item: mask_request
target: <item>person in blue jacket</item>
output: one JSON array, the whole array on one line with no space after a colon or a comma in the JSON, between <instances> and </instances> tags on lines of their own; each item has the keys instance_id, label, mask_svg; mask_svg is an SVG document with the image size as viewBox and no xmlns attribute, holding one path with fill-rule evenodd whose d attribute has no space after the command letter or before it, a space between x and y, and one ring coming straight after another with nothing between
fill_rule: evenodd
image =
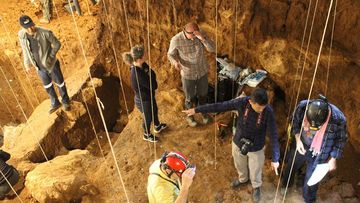
<instances>
[{"instance_id":1,"label":"person in blue jacket","mask_svg":"<svg viewBox=\"0 0 360 203\"><path fill-rule=\"evenodd\" d=\"M303 198L306 203L310 203L315 202L319 183L318 183L309 187L307 183L316 167L317 164L328 163L330 172L336 169L336 160L341 157L347 138L346 118L342 112L334 105L328 102L326 98L322 95L317 99L313 100L304 100L299 103L294 113L291 132L292 138L295 138L295 143L291 149L289 154L282 181L282 191L284 191L290 175L289 185L291 185L293 181L293 176L294 172L299 170L305 163L307 167L303 188ZM291 173L291 167L294 157L294 153L296 153L294 165Z\"/></svg>"},{"instance_id":2,"label":"person in blue jacket","mask_svg":"<svg viewBox=\"0 0 360 203\"><path fill-rule=\"evenodd\" d=\"M142 126L144 131L143 139L150 142L158 142L158 137L157 137L150 133L151 123L154 122L154 132L159 133L168 126L164 123L160 123L158 116L158 109L155 97L155 91L158 86L156 79L156 74L149 66L146 62L147 56L144 47L140 45L135 45L137 46L132 47L130 52L123 53L123 59L125 63L131 66L131 86L134 92L135 96L135 105L143 115L143 122Z\"/></svg>"},{"instance_id":3,"label":"person in blue jacket","mask_svg":"<svg viewBox=\"0 0 360 203\"><path fill-rule=\"evenodd\" d=\"M193 115L196 113L209 113L222 112L234 110L238 111L239 115L236 128L236 132L232 142L232 154L239 177L231 182L231 187L235 188L245 184L250 180L253 188L253 201L256 202L260 201L261 196L261 192L260 188L262 184L262 169L264 165L265 157L264 151L265 145L265 137L267 132L270 136L270 139L272 147L272 161L271 165L276 174L279 163L280 154L277 130L274 113L272 108L268 103L268 98L266 90L258 88L253 91L250 97L236 98L232 100L219 103L203 105L195 108L183 111L189 115Z\"/></svg>"}]
</instances>

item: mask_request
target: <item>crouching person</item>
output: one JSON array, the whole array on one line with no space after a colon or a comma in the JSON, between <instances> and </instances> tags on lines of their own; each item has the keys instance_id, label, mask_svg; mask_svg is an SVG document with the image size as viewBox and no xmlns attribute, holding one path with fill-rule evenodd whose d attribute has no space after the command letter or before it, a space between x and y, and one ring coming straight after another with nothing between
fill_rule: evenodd
<instances>
[{"instance_id":1,"label":"crouching person","mask_svg":"<svg viewBox=\"0 0 360 203\"><path fill-rule=\"evenodd\" d=\"M0 150L0 195L0 199L4 199L6 194L10 192L11 188L9 184L10 182L11 186L13 186L18 182L19 178L19 174L17 170L12 166L7 164L6 161L8 161L10 158L10 154L2 150Z\"/></svg>"},{"instance_id":2,"label":"crouching person","mask_svg":"<svg viewBox=\"0 0 360 203\"><path fill-rule=\"evenodd\" d=\"M186 203L188 197L189 189L192 183L196 168L193 166L191 166L188 160L183 154L176 152L166 152L162 155L161 159L157 160L150 166L149 173L147 189L149 203Z\"/></svg>"}]
</instances>

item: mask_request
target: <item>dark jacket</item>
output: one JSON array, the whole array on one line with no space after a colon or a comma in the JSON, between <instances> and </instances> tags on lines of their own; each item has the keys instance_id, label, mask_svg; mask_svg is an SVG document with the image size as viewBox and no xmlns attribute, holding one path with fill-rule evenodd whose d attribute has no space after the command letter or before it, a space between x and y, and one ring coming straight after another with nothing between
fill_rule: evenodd
<instances>
[{"instance_id":1,"label":"dark jacket","mask_svg":"<svg viewBox=\"0 0 360 203\"><path fill-rule=\"evenodd\" d=\"M345 144L347 140L347 134L346 119L343 113L334 105L330 103L331 112L331 116L327 127L325 133L323 142L321 147L320 154L316 158L314 165L327 162L330 156L337 159L341 157L343 150ZM302 100L299 104L296 109L292 125L291 135L294 136L299 133L300 133L301 129L302 121L304 117L307 100Z\"/></svg>"},{"instance_id":2,"label":"dark jacket","mask_svg":"<svg viewBox=\"0 0 360 203\"><path fill-rule=\"evenodd\" d=\"M131 85L133 90L135 94L135 100L140 100L140 98L143 102L150 101L151 101L151 92L152 94L153 99L155 99L155 90L156 90L158 86L157 87L156 75L154 71L149 67L147 63L143 63L141 68L133 65L131 67ZM151 87L150 84L150 73L151 75Z\"/></svg>"},{"instance_id":3,"label":"dark jacket","mask_svg":"<svg viewBox=\"0 0 360 203\"><path fill-rule=\"evenodd\" d=\"M205 105L201 106L195 108L195 112L199 113L222 112L233 110L237 110L239 114L237 121L236 133L232 141L240 148L240 142L241 138L246 138L252 140L253 146L249 148L249 152L253 152L261 150L265 144L265 140L266 132L269 132L273 153L272 158L273 162L278 162L280 155L279 147L277 130L274 113L272 108L267 104L265 108L262 113L261 119L262 120L258 121L259 117L259 113L255 112L251 107L249 103L249 97L242 98L238 98L220 103L210 104ZM244 117L244 113L248 107L248 115Z\"/></svg>"},{"instance_id":4,"label":"dark jacket","mask_svg":"<svg viewBox=\"0 0 360 203\"><path fill-rule=\"evenodd\" d=\"M13 167L7 164L6 161L10 159L10 154L2 150L0 150L0 168L1 172L5 175L6 179L9 179L11 176L13 172ZM5 181L5 180L2 174L0 174L0 185L4 183Z\"/></svg>"}]
</instances>

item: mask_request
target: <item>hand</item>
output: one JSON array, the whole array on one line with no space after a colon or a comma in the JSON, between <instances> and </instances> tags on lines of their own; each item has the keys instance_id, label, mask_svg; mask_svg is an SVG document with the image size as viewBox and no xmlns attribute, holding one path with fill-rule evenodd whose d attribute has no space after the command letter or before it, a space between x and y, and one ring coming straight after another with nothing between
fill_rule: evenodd
<instances>
[{"instance_id":1,"label":"hand","mask_svg":"<svg viewBox=\"0 0 360 203\"><path fill-rule=\"evenodd\" d=\"M195 177L195 170L197 169L193 168L190 168L186 169L183 173L181 177L181 187L184 188L189 188L191 185L193 181L194 175Z\"/></svg>"},{"instance_id":2,"label":"hand","mask_svg":"<svg viewBox=\"0 0 360 203\"><path fill-rule=\"evenodd\" d=\"M202 35L200 31L194 31L193 33L199 40L204 41L205 39L203 35Z\"/></svg>"},{"instance_id":3,"label":"hand","mask_svg":"<svg viewBox=\"0 0 360 203\"><path fill-rule=\"evenodd\" d=\"M279 162L271 162L271 166L272 170L274 170L276 175L278 176L278 172Z\"/></svg>"},{"instance_id":4,"label":"hand","mask_svg":"<svg viewBox=\"0 0 360 203\"><path fill-rule=\"evenodd\" d=\"M187 116L192 116L196 113L194 108L186 110L184 110L182 112L187 114Z\"/></svg>"},{"instance_id":5,"label":"hand","mask_svg":"<svg viewBox=\"0 0 360 203\"><path fill-rule=\"evenodd\" d=\"M302 155L305 155L306 151L302 142L300 139L296 139L296 148L298 152Z\"/></svg>"},{"instance_id":6,"label":"hand","mask_svg":"<svg viewBox=\"0 0 360 203\"><path fill-rule=\"evenodd\" d=\"M328 160L329 167L329 171L333 171L336 170L336 159L332 157L331 157L329 161Z\"/></svg>"},{"instance_id":7,"label":"hand","mask_svg":"<svg viewBox=\"0 0 360 203\"><path fill-rule=\"evenodd\" d=\"M179 71L182 70L182 67L180 62L178 61L176 61L174 65L175 69Z\"/></svg>"}]
</instances>

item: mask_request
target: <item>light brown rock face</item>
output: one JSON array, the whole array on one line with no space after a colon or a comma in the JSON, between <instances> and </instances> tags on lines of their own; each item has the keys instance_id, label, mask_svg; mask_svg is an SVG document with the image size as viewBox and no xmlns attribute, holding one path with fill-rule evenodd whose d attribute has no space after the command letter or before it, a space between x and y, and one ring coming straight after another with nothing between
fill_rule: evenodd
<instances>
[{"instance_id":1,"label":"light brown rock face","mask_svg":"<svg viewBox=\"0 0 360 203\"><path fill-rule=\"evenodd\" d=\"M83 196L91 196L92 201L96 203L96 195L98 194L98 190L91 182L91 173L88 174L89 167L94 164L94 157L91 156L87 150L73 150L68 154L63 156L59 156L48 162L40 164L33 170L27 174L25 185L30 192L33 198L40 202L68 202L76 200L81 200Z\"/></svg>"}]
</instances>

